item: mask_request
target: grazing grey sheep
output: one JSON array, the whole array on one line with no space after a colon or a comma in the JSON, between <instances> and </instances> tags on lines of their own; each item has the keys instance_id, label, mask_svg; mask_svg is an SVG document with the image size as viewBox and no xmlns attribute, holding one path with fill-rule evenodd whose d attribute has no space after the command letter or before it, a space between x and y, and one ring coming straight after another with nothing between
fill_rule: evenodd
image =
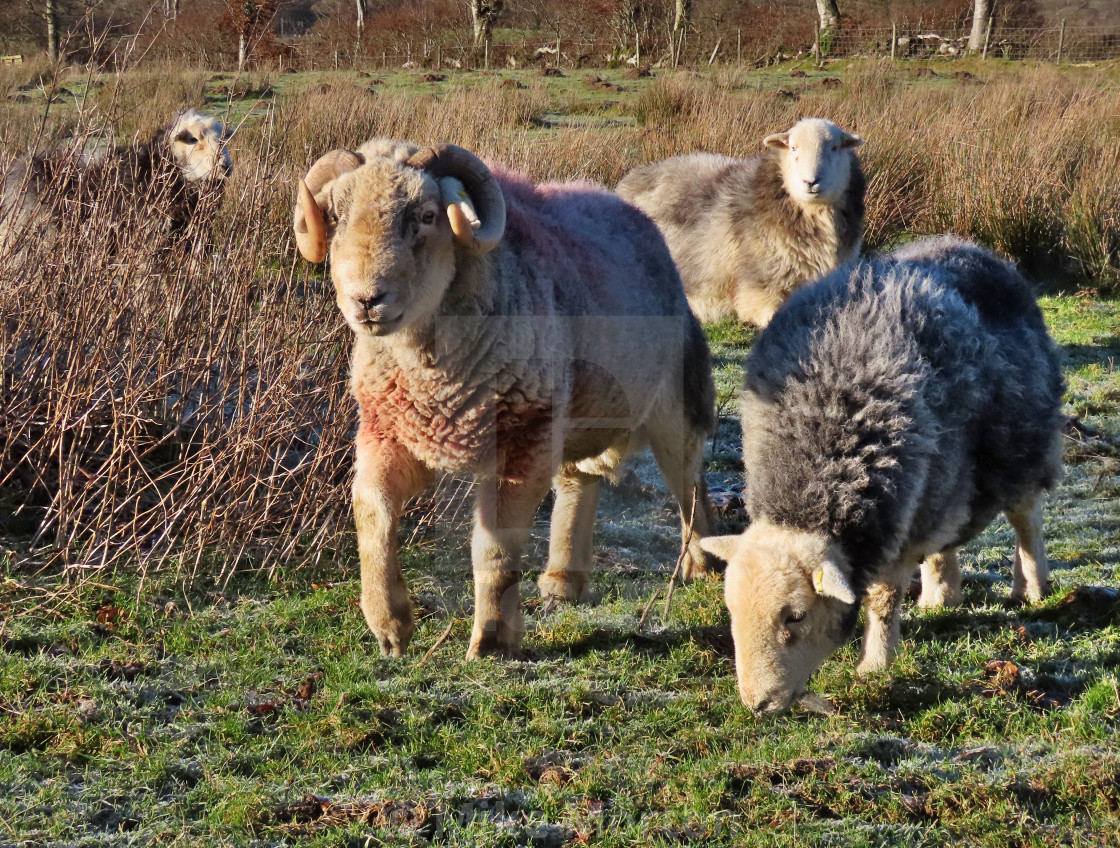
<instances>
[{"instance_id":1,"label":"grazing grey sheep","mask_svg":"<svg viewBox=\"0 0 1120 848\"><path fill-rule=\"evenodd\" d=\"M705 336L689 307L665 242L649 219L605 189L590 183L533 184L450 144L421 150L413 144L374 140L353 151L337 149L319 159L300 183L294 225L299 251L311 262L323 261L329 251L338 305L355 334L350 384L360 412L353 497L362 575L361 607L383 653L401 655L414 629L412 608L397 557L397 520L406 501L429 486L437 470L476 474L479 481L471 550L476 594L475 621L467 656L516 653L522 636L519 590L521 553L538 506L554 482L556 492L547 568L539 583L542 595L576 600L584 593L592 560L591 542L601 477L633 450L648 442L686 521L696 503L692 537L685 532L683 571L689 577L704 573L707 564L698 540L709 531L701 466L704 441L714 424L714 391Z\"/></svg>"},{"instance_id":2,"label":"grazing grey sheep","mask_svg":"<svg viewBox=\"0 0 1120 848\"><path fill-rule=\"evenodd\" d=\"M1060 408L1064 388L1055 348L1028 285L1012 266L969 242L946 236L918 242L887 256L841 269L796 293L763 332L749 358L742 407L747 508L753 523L741 536L708 538L703 548L729 561L725 591L732 622L740 694L748 706L763 713L787 708L825 658L849 637L863 600L867 621L860 672L886 668L898 643L901 599L913 571L924 558L953 550L976 536L1002 510L1017 533L1012 596L1037 602L1046 590L1048 569L1042 538L1042 496L1061 479Z\"/></svg>"},{"instance_id":3,"label":"grazing grey sheep","mask_svg":"<svg viewBox=\"0 0 1120 848\"><path fill-rule=\"evenodd\" d=\"M796 287L834 269L858 255L863 229L865 181L855 149L863 139L822 118L800 119L789 131L765 137L766 153L744 160L709 154L679 156L632 170L617 186L618 194L644 211L661 227L682 278L690 304L701 321L713 321L734 314L742 321L764 326Z\"/></svg>"},{"instance_id":4,"label":"grazing grey sheep","mask_svg":"<svg viewBox=\"0 0 1120 848\"><path fill-rule=\"evenodd\" d=\"M232 173L232 162L226 146L228 135L219 121L189 110L160 130L150 140L88 155L82 150L61 151L18 160L4 179L0 203L0 249L10 241L19 246L28 238L53 238L61 221L79 222L96 215L107 216L148 208L174 238L186 232L205 201L214 210L225 179Z\"/></svg>"}]
</instances>

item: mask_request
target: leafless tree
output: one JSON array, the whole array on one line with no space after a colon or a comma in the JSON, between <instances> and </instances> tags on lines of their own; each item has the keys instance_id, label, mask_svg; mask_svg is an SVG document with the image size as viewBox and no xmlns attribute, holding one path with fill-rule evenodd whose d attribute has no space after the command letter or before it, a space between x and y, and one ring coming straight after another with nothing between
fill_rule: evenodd
<instances>
[{"instance_id":1,"label":"leafless tree","mask_svg":"<svg viewBox=\"0 0 1120 848\"><path fill-rule=\"evenodd\" d=\"M494 25L497 19L505 8L505 0L469 0L473 31L473 46L476 54L480 52L484 46L490 44Z\"/></svg>"},{"instance_id":2,"label":"leafless tree","mask_svg":"<svg viewBox=\"0 0 1120 848\"><path fill-rule=\"evenodd\" d=\"M232 25L238 37L238 73L243 70L253 48L268 32L280 4L281 0L226 0L227 7Z\"/></svg>"}]
</instances>

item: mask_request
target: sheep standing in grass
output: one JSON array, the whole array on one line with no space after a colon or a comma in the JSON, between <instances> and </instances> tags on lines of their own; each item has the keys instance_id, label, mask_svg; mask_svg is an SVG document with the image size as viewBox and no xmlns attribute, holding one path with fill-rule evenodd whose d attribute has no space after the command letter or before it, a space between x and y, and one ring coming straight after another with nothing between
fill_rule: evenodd
<instances>
[{"instance_id":1,"label":"sheep standing in grass","mask_svg":"<svg viewBox=\"0 0 1120 848\"><path fill-rule=\"evenodd\" d=\"M537 508L553 483L556 491L547 567L538 584L544 596L574 599L583 596L592 562L592 534L601 478L629 452L648 442L685 519L693 516L693 534L685 532L684 575L702 575L707 565L698 541L709 529L701 467L704 440L714 425L714 393L706 339L690 311L665 242L649 220L605 189L589 183L532 184L450 144L422 150L411 144L380 140L322 156L300 183L294 226L302 256L317 263L329 253L338 306L355 333L350 387L360 409L353 502L361 567L361 607L384 655L401 655L414 629L412 608L397 556L397 524L404 503L430 485L437 470L474 473L479 481L471 547L476 599L474 627L467 656L516 653L523 631L519 604L520 558Z\"/></svg>"},{"instance_id":2,"label":"sheep standing in grass","mask_svg":"<svg viewBox=\"0 0 1120 848\"><path fill-rule=\"evenodd\" d=\"M226 144L228 137L221 123L190 109L145 142L121 146L89 156L70 150L18 160L5 178L0 199L0 248L9 242L19 246L30 238L52 238L63 221L78 222L95 217L106 218L139 213L155 218L174 239L187 233L204 204L211 210L215 209L225 180L232 172L232 163Z\"/></svg>"},{"instance_id":3,"label":"sheep standing in grass","mask_svg":"<svg viewBox=\"0 0 1120 848\"><path fill-rule=\"evenodd\" d=\"M855 149L863 140L824 119L801 119L788 131L765 137L766 153L744 160L709 154L679 156L633 170L618 184L617 193L646 212L661 228L681 275L690 304L701 321L714 321L733 314L743 321L763 327L795 288L857 257L863 230L865 181Z\"/></svg>"},{"instance_id":4,"label":"sheep standing in grass","mask_svg":"<svg viewBox=\"0 0 1120 848\"><path fill-rule=\"evenodd\" d=\"M1046 590L1048 570L1042 535L1042 497L1060 478L1063 381L1055 350L1028 285L1013 267L976 246L951 236L918 242L883 258L841 269L795 294L762 334L748 360L742 407L747 508L753 522L743 535L705 539L704 548L729 562L724 589L732 620L739 688L744 703L761 713L786 709L826 657L845 641L855 626L862 598L867 618L860 673L887 667L898 642L901 601L913 571L924 558L947 553L976 536L1002 510L1017 534L1012 597L1037 602Z\"/></svg>"}]
</instances>

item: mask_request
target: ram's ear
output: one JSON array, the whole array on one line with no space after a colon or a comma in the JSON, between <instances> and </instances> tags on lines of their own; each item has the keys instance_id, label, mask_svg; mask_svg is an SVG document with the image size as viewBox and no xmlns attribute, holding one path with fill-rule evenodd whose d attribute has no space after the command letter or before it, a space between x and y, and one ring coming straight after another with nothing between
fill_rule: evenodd
<instances>
[{"instance_id":1,"label":"ram's ear","mask_svg":"<svg viewBox=\"0 0 1120 848\"><path fill-rule=\"evenodd\" d=\"M848 577L835 561L827 557L821 561L812 576L813 587L818 595L838 600L846 604L855 604L857 600Z\"/></svg>"},{"instance_id":2,"label":"ram's ear","mask_svg":"<svg viewBox=\"0 0 1120 848\"><path fill-rule=\"evenodd\" d=\"M848 132L843 132L841 140L841 148L855 148L860 146L864 143L864 139L860 135Z\"/></svg>"},{"instance_id":3,"label":"ram's ear","mask_svg":"<svg viewBox=\"0 0 1120 848\"><path fill-rule=\"evenodd\" d=\"M716 536L704 537L699 540L699 544L702 550L730 564L730 562L737 550L742 539L741 535Z\"/></svg>"},{"instance_id":4,"label":"ram's ear","mask_svg":"<svg viewBox=\"0 0 1120 848\"><path fill-rule=\"evenodd\" d=\"M790 133L787 131L769 135L763 139L763 145L767 147L784 149L788 147Z\"/></svg>"}]
</instances>

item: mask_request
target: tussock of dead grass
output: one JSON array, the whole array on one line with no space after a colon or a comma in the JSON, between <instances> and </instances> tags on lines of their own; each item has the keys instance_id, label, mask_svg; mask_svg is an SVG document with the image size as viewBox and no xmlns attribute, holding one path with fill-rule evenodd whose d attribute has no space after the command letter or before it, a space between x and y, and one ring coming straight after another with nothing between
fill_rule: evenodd
<instances>
[{"instance_id":1,"label":"tussock of dead grass","mask_svg":"<svg viewBox=\"0 0 1120 848\"><path fill-rule=\"evenodd\" d=\"M886 62L854 65L838 95L801 83L778 91L762 90L739 94L701 80L678 77L657 80L636 100L635 117L646 132L637 156L642 162L700 149L739 157L758 151L761 138L806 116L824 116L866 137L860 152L868 175L867 248L881 249L911 235L951 231L974 238L1019 261L1027 272L1044 284L1085 278L1106 292L1120 287L1120 233L1115 212L1120 206L1117 136L1120 93L1103 78L1073 78L1048 68L1002 73L981 85L966 85L948 81L918 86Z\"/></svg>"},{"instance_id":2,"label":"tussock of dead grass","mask_svg":"<svg viewBox=\"0 0 1120 848\"><path fill-rule=\"evenodd\" d=\"M696 149L749 156L764 136L806 115L823 115L866 136L861 153L869 176L867 246L878 250L916 233L957 230L1018 259L1041 280L1082 278L1106 291L1120 286L1120 155L1114 141L1120 125L1120 92L1092 76L1072 77L1043 69L1003 73L984 84L922 83L882 62L853 66L838 92L791 80L785 94L765 89L740 76L665 75L629 97L636 124L548 129L543 118L554 103L545 82L532 81L526 89L457 87L401 92L339 76L261 106L232 142L236 169L205 249L175 252L145 228L143 214L116 224L120 238L103 239L96 225L77 224L54 244L31 243L22 255L0 255L0 359L5 370L0 403L0 498L7 529L34 539L35 560L98 567L125 553L142 563L173 563L188 570L233 568L347 551L349 442L355 411L345 392L349 337L335 310L329 282L295 257L289 233L293 181L323 152L378 136L455 142L541 179L586 178L612 184L637 164ZM0 136L10 154L48 147L67 134L111 127L119 139L156 128L185 106L199 105L211 81L202 71L132 70L95 89L75 126L71 113L0 100ZM432 514L461 521L463 484L451 480L441 496L424 501ZM33 68L0 74L11 91Z\"/></svg>"}]
</instances>

